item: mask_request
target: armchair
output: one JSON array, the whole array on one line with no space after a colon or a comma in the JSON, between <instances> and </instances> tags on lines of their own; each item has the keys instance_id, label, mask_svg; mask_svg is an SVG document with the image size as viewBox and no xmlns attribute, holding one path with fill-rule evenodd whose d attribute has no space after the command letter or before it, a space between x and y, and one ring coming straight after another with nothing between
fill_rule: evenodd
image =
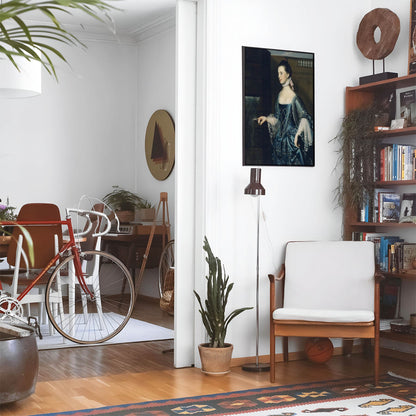
<instances>
[{"instance_id":1,"label":"armchair","mask_svg":"<svg viewBox=\"0 0 416 416\"><path fill-rule=\"evenodd\" d=\"M305 337L361 338L374 340L374 382L378 383L379 367L379 275L375 273L374 246L372 242L332 241L323 242L289 242L286 247L285 261L278 275L269 275L270 283L270 381L275 382L275 338L279 336L283 337L283 361L288 361L288 336ZM276 293L276 281L282 281L282 306L277 306Z\"/></svg>"}]
</instances>

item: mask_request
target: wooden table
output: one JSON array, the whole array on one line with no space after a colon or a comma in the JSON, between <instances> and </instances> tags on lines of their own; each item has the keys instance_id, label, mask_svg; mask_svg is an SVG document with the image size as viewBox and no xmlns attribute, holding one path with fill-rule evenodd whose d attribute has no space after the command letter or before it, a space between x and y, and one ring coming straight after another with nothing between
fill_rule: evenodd
<instances>
[{"instance_id":1,"label":"wooden table","mask_svg":"<svg viewBox=\"0 0 416 416\"><path fill-rule=\"evenodd\" d=\"M149 240L152 228L152 223L146 224L135 224L132 234L113 234L102 236L102 249L114 255L122 261L130 270L134 279L136 269L141 267ZM168 231L169 225L156 225L152 243L150 247L145 267L149 269L158 267L162 251L168 240Z\"/></svg>"}]
</instances>

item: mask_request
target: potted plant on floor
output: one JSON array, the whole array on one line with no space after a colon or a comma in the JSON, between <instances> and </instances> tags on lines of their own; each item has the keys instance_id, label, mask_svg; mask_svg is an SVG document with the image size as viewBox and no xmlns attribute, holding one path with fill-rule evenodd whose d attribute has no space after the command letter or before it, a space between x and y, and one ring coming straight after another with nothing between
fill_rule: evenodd
<instances>
[{"instance_id":1,"label":"potted plant on floor","mask_svg":"<svg viewBox=\"0 0 416 416\"><path fill-rule=\"evenodd\" d=\"M194 292L200 307L199 311L201 315L203 323L210 339L209 343L199 345L199 350L202 366L202 370L205 374L214 375L222 375L229 372L233 346L224 342L228 327L231 321L245 310L252 309L252 307L244 307L235 310L226 315L226 308L229 295L233 287L234 283L229 283L229 276L226 275L225 268L222 264L219 258L214 256L210 246L205 236L203 248L207 254L206 260L209 267L209 275L205 277L207 281L206 290L206 301L203 303L199 294L195 290Z\"/></svg>"},{"instance_id":2,"label":"potted plant on floor","mask_svg":"<svg viewBox=\"0 0 416 416\"><path fill-rule=\"evenodd\" d=\"M120 186L113 186L113 190L109 193L103 197L103 201L113 209L115 210L118 217L121 223L133 222L135 214L135 209L141 206L145 201L138 195L132 192L119 187Z\"/></svg>"}]
</instances>

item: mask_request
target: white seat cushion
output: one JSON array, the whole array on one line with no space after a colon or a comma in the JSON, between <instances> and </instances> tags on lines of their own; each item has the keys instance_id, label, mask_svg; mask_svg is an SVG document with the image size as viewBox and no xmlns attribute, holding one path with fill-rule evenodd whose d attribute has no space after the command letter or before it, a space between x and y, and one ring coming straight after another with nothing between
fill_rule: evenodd
<instances>
[{"instance_id":1,"label":"white seat cushion","mask_svg":"<svg viewBox=\"0 0 416 416\"><path fill-rule=\"evenodd\" d=\"M340 310L318 309L309 309L287 308L278 308L273 313L273 319L278 320L297 320L306 321L329 322L351 323L360 322L370 322L374 321L374 315L373 311L365 310Z\"/></svg>"}]
</instances>

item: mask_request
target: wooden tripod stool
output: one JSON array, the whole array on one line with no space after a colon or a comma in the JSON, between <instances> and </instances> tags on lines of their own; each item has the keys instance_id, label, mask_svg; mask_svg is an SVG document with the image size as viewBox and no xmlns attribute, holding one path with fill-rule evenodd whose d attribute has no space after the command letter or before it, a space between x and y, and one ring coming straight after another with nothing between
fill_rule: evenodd
<instances>
[{"instance_id":1,"label":"wooden tripod stool","mask_svg":"<svg viewBox=\"0 0 416 416\"><path fill-rule=\"evenodd\" d=\"M156 220L158 217L161 206L162 208L162 224L160 225L163 229L162 230L162 251L165 246L167 242L171 240L170 227L170 223L168 205L168 196L167 192L160 192L160 200L156 211L155 218L152 225L146 249L143 258L138 278L137 284L136 297L138 292L143 276L148 257L153 240L157 225Z\"/></svg>"}]
</instances>

